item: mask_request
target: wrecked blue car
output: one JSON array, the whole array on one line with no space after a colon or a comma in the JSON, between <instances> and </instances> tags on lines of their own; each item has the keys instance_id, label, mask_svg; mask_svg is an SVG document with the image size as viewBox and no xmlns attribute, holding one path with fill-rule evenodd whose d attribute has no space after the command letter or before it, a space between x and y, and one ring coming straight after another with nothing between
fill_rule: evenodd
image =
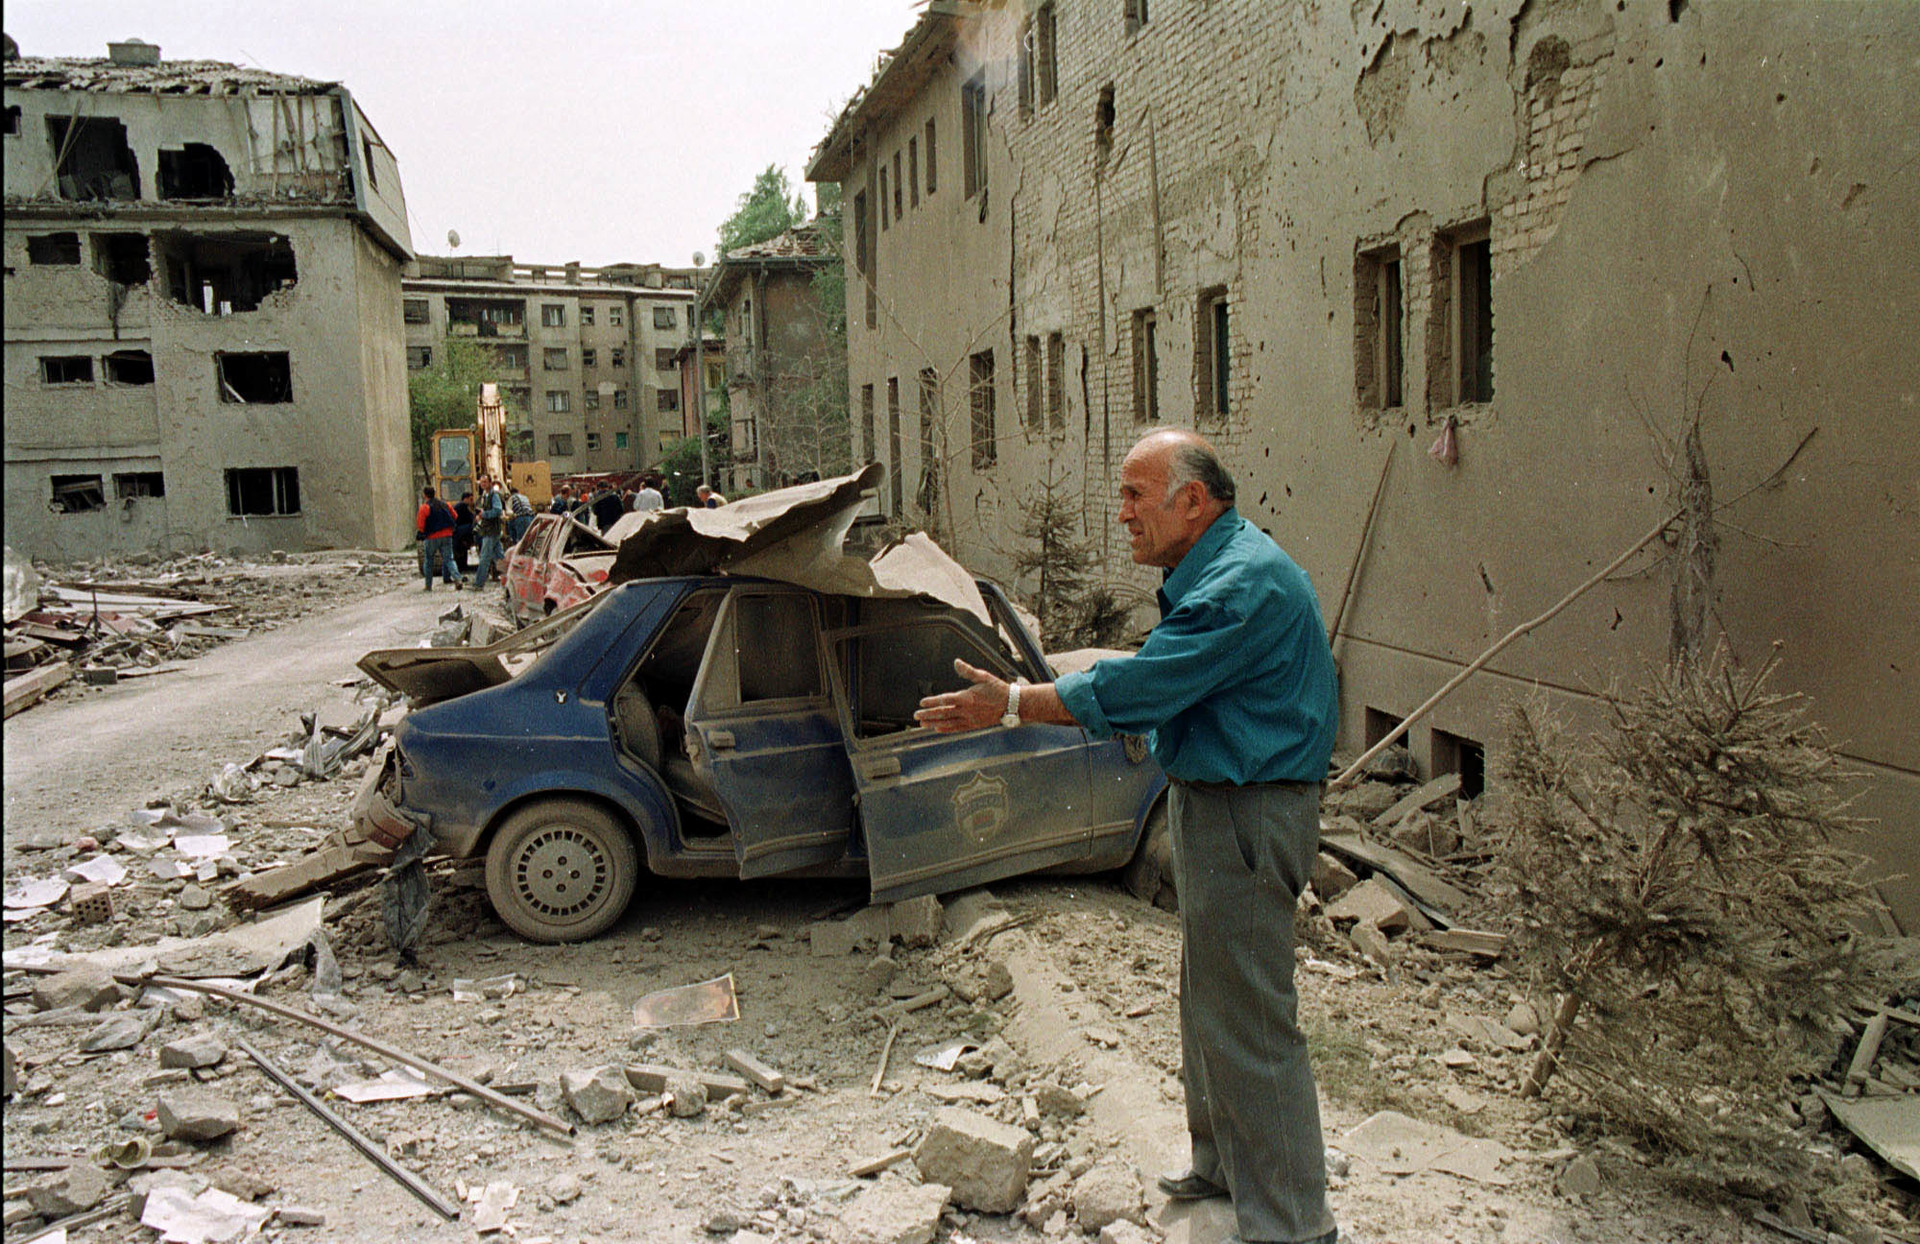
<instances>
[{"instance_id":1,"label":"wrecked blue car","mask_svg":"<svg viewBox=\"0 0 1920 1244\"><path fill-rule=\"evenodd\" d=\"M1078 728L1035 724L943 736L912 722L920 697L956 686L956 657L1006 677L1046 683L1056 675L1018 614L994 586L978 583L980 611L918 597L881 599L832 594L777 580L708 573L629 581L487 649L395 649L367 654L361 668L414 700L382 768L364 788L355 813L371 836L391 844L424 830L438 854L485 858L487 893L501 920L526 937L545 942L581 941L605 930L621 917L644 871L662 877L867 876L875 902L944 892L1038 870L1091 872L1129 867L1129 884L1142 894L1166 867L1162 774L1139 739L1096 741Z\"/></svg>"}]
</instances>

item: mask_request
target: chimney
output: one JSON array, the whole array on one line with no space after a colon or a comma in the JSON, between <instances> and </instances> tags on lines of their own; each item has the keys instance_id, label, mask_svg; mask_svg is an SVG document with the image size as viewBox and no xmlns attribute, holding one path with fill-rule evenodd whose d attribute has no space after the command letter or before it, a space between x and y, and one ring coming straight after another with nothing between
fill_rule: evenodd
<instances>
[{"instance_id":1,"label":"chimney","mask_svg":"<svg viewBox=\"0 0 1920 1244\"><path fill-rule=\"evenodd\" d=\"M108 43L109 58L112 63L122 66L154 66L160 63L160 47L135 38L131 38L120 42Z\"/></svg>"}]
</instances>

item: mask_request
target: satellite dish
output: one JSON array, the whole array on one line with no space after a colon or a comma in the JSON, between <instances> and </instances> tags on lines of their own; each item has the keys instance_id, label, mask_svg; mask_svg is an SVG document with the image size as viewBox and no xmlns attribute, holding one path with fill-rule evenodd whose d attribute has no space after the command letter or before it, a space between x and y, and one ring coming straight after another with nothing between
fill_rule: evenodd
<instances>
[{"instance_id":1,"label":"satellite dish","mask_svg":"<svg viewBox=\"0 0 1920 1244\"><path fill-rule=\"evenodd\" d=\"M460 237L456 229L449 229L447 233L447 242L450 248L457 249L460 244Z\"/></svg>"},{"instance_id":2,"label":"satellite dish","mask_svg":"<svg viewBox=\"0 0 1920 1244\"><path fill-rule=\"evenodd\" d=\"M703 252L695 251L692 256L694 266L699 267L704 266L706 259Z\"/></svg>"}]
</instances>

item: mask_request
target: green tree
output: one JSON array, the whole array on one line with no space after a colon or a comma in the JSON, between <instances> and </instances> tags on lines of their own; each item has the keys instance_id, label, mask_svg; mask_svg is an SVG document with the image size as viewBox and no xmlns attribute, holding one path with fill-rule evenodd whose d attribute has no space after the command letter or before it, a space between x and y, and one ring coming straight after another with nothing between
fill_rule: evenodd
<instances>
[{"instance_id":1,"label":"green tree","mask_svg":"<svg viewBox=\"0 0 1920 1244\"><path fill-rule=\"evenodd\" d=\"M431 366L411 373L408 379L410 436L417 469L423 479L431 476L432 436L438 430L474 425L481 384L495 380L497 369L492 351L470 338L448 337L436 346Z\"/></svg>"},{"instance_id":2,"label":"green tree","mask_svg":"<svg viewBox=\"0 0 1920 1244\"><path fill-rule=\"evenodd\" d=\"M722 256L732 251L770 239L807 220L807 206L803 195L792 190L785 171L771 164L756 177L753 189L739 197L735 211L719 228L719 251Z\"/></svg>"}]
</instances>

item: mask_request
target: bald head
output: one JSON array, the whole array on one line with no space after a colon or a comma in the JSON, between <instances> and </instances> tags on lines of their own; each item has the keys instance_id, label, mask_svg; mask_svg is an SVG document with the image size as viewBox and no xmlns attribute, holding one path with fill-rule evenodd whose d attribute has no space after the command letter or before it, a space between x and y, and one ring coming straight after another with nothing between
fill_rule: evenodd
<instances>
[{"instance_id":1,"label":"bald head","mask_svg":"<svg viewBox=\"0 0 1920 1244\"><path fill-rule=\"evenodd\" d=\"M1133 559L1138 563L1172 568L1219 516L1234 504L1235 482L1209 442L1192 431L1171 428L1156 430L1138 441L1122 464L1119 520L1128 528Z\"/></svg>"}]
</instances>

